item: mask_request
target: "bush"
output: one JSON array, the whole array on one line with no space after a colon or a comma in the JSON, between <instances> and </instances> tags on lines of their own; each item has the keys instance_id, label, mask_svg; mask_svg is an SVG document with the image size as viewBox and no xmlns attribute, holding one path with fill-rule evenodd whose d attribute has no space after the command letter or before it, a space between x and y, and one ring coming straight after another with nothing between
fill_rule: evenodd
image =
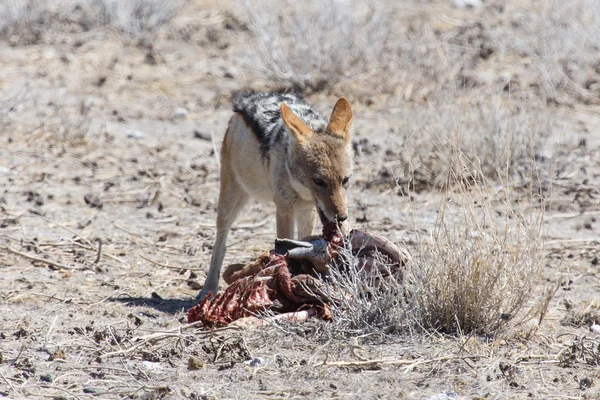
<instances>
[{"instance_id":1,"label":"bush","mask_svg":"<svg viewBox=\"0 0 600 400\"><path fill-rule=\"evenodd\" d=\"M300 2L292 0L283 0L275 5L269 2L245 3L249 19L249 27L256 37L257 44L248 55L247 65L252 70L260 74L268 81L276 85L303 91L308 89L318 91L359 80L377 77L380 72L381 65L385 60L386 46L390 33L388 29L389 10L375 3L352 0L332 1L309 0Z\"/></svg>"},{"instance_id":2,"label":"bush","mask_svg":"<svg viewBox=\"0 0 600 400\"><path fill-rule=\"evenodd\" d=\"M113 0L0 0L0 36L10 39L12 44L34 44L44 40L54 41L52 31L67 32L71 33L81 31L86 31L98 26L104 26L116 30L129 39L151 39L161 27L170 21L182 8L186 4L186 0L163 1L159 0L131 0L125 1Z\"/></svg>"},{"instance_id":3,"label":"bush","mask_svg":"<svg viewBox=\"0 0 600 400\"><path fill-rule=\"evenodd\" d=\"M541 269L539 220L528 221L514 211L508 209L500 221L494 217L500 211L489 203L483 206L468 194L465 186L461 196L452 197L458 199L464 197L465 203L453 210L443 204L440 208L438 221L430 238L422 238L412 261L404 268L402 280L373 278L367 279L359 273L342 274L335 271L332 275L334 288L345 294L340 304L334 308L335 324L333 331L354 334L382 331L388 333L421 330L451 334L498 334L517 318L520 323L536 319L538 326L543 316L544 309L535 310L529 303L539 284Z\"/></svg>"},{"instance_id":4,"label":"bush","mask_svg":"<svg viewBox=\"0 0 600 400\"><path fill-rule=\"evenodd\" d=\"M532 296L539 282L541 270L539 221L527 221L510 210L506 212L504 221L499 221L492 216L497 211L488 206L476 209L473 200L449 218L446 206L441 207L438 223L430 240L423 244L420 256L410 270L409 279L417 289L412 292L416 305L413 316L418 325L425 329L454 334L459 333L494 334L520 313Z\"/></svg>"}]
</instances>

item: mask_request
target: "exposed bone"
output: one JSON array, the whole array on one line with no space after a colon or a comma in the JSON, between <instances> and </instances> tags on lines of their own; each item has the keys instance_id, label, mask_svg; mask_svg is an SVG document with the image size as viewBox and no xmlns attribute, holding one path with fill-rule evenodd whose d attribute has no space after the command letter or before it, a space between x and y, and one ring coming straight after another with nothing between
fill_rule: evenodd
<instances>
[{"instance_id":1,"label":"exposed bone","mask_svg":"<svg viewBox=\"0 0 600 400\"><path fill-rule=\"evenodd\" d=\"M292 249L295 249L299 247L304 248L313 248L313 243L306 241L302 241L287 239L275 239L275 247L274 251L278 254L284 255Z\"/></svg>"},{"instance_id":2,"label":"exposed bone","mask_svg":"<svg viewBox=\"0 0 600 400\"><path fill-rule=\"evenodd\" d=\"M315 271L323 273L328 271L327 265L331 259L328 249L328 245L327 241L320 237L318 237L310 241L298 241L286 239L277 239L276 241L275 252L279 254L286 254L282 250L286 249L288 257L292 259L306 259L311 263Z\"/></svg>"}]
</instances>

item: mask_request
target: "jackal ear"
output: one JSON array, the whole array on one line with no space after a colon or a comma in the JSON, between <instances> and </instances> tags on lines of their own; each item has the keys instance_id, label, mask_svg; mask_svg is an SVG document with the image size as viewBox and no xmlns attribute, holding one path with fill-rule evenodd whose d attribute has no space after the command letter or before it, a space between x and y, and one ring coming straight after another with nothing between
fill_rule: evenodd
<instances>
[{"instance_id":1,"label":"jackal ear","mask_svg":"<svg viewBox=\"0 0 600 400\"><path fill-rule=\"evenodd\" d=\"M312 130L284 103L280 104L281 113L283 120L294 136L299 144L303 144L310 139L313 134Z\"/></svg>"},{"instance_id":2,"label":"jackal ear","mask_svg":"<svg viewBox=\"0 0 600 400\"><path fill-rule=\"evenodd\" d=\"M342 97L337 101L332 113L327 129L328 132L333 135L341 138L348 142L350 141L350 130L353 120L353 113L350 104L347 99Z\"/></svg>"}]
</instances>

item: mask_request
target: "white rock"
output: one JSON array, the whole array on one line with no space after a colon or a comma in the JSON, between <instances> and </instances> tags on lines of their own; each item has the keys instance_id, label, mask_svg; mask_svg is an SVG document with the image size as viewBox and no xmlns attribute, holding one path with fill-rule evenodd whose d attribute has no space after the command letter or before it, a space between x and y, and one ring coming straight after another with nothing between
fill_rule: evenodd
<instances>
[{"instance_id":1,"label":"white rock","mask_svg":"<svg viewBox=\"0 0 600 400\"><path fill-rule=\"evenodd\" d=\"M458 399L459 397L457 393L452 390L453 391L445 392L447 393L442 393L428 397L427 400L449 400Z\"/></svg>"},{"instance_id":2,"label":"white rock","mask_svg":"<svg viewBox=\"0 0 600 400\"><path fill-rule=\"evenodd\" d=\"M162 365L161 367L160 363L147 361L143 361L141 364L141 368L144 370L151 371L157 371L162 369Z\"/></svg>"},{"instance_id":3,"label":"white rock","mask_svg":"<svg viewBox=\"0 0 600 400\"><path fill-rule=\"evenodd\" d=\"M252 368L257 368L263 365L265 362L264 358L260 357L256 357L251 360L247 361L246 364Z\"/></svg>"},{"instance_id":4,"label":"white rock","mask_svg":"<svg viewBox=\"0 0 600 400\"><path fill-rule=\"evenodd\" d=\"M589 327L590 331L596 334L600 334L600 325L596 324L594 324Z\"/></svg>"},{"instance_id":5,"label":"white rock","mask_svg":"<svg viewBox=\"0 0 600 400\"><path fill-rule=\"evenodd\" d=\"M126 133L127 137L131 139L141 139L145 137L144 133L138 130L136 130L130 129L132 130L127 130Z\"/></svg>"},{"instance_id":6,"label":"white rock","mask_svg":"<svg viewBox=\"0 0 600 400\"><path fill-rule=\"evenodd\" d=\"M452 0L453 5L458 8L478 8L482 6L483 4L482 0Z\"/></svg>"},{"instance_id":7,"label":"white rock","mask_svg":"<svg viewBox=\"0 0 600 400\"><path fill-rule=\"evenodd\" d=\"M10 171L10 169L6 167L2 166L0 166L0 175L8 174Z\"/></svg>"},{"instance_id":8,"label":"white rock","mask_svg":"<svg viewBox=\"0 0 600 400\"><path fill-rule=\"evenodd\" d=\"M182 107L178 107L173 110L173 115L172 113L173 118L179 119L180 118L182 119L187 117L188 113L188 109Z\"/></svg>"}]
</instances>

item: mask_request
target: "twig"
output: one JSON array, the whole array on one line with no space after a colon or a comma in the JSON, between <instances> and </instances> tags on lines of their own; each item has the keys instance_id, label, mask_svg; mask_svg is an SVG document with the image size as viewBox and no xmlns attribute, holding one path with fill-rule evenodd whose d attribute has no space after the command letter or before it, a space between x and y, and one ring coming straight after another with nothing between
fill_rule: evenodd
<instances>
[{"instance_id":1,"label":"twig","mask_svg":"<svg viewBox=\"0 0 600 400\"><path fill-rule=\"evenodd\" d=\"M143 240L147 243L151 245L154 245L154 243L148 239L143 236L132 232L114 223L113 222L113 226L122 231L132 236L138 237Z\"/></svg>"},{"instance_id":2,"label":"twig","mask_svg":"<svg viewBox=\"0 0 600 400\"><path fill-rule=\"evenodd\" d=\"M98 238L95 240L98 244L98 250L97 257L94 262L94 264L98 264L101 258L102 254L102 240L99 238Z\"/></svg>"},{"instance_id":3,"label":"twig","mask_svg":"<svg viewBox=\"0 0 600 400\"><path fill-rule=\"evenodd\" d=\"M101 357L110 357L128 354L146 345L151 342L154 343L166 339L176 337L181 339L183 334L182 330L202 325L202 321L196 321L196 322L181 326L168 331L153 333L148 335L132 338L129 342L135 343L129 348L108 353L102 354ZM207 331L196 332L196 335L211 335L215 333L227 330L240 330L240 327L232 326L221 328Z\"/></svg>"},{"instance_id":4,"label":"twig","mask_svg":"<svg viewBox=\"0 0 600 400\"><path fill-rule=\"evenodd\" d=\"M396 359L380 359L360 361L345 361L329 362L325 361L321 363L314 364L314 366L341 367L371 366L380 365L406 365L405 372L407 372L417 366L420 365L443 361L473 359L482 358L482 356L471 355L467 356L447 356L430 359L414 361L416 360Z\"/></svg>"},{"instance_id":5,"label":"twig","mask_svg":"<svg viewBox=\"0 0 600 400\"><path fill-rule=\"evenodd\" d=\"M49 223L53 224L69 232L87 244L93 249L93 245L91 241L83 237L74 231L67 227L57 222L53 221L48 218L44 217L40 217Z\"/></svg>"},{"instance_id":6,"label":"twig","mask_svg":"<svg viewBox=\"0 0 600 400\"><path fill-rule=\"evenodd\" d=\"M39 387L49 389L54 389L65 392L76 399L81 399L81 397L70 391L59 386L51 385L39 385Z\"/></svg>"},{"instance_id":7,"label":"twig","mask_svg":"<svg viewBox=\"0 0 600 400\"><path fill-rule=\"evenodd\" d=\"M47 332L45 339L44 346L47 346L49 339L49 337L54 326L58 318L58 314L57 316L56 314Z\"/></svg>"},{"instance_id":8,"label":"twig","mask_svg":"<svg viewBox=\"0 0 600 400\"><path fill-rule=\"evenodd\" d=\"M184 270L197 271L201 271L206 272L205 269L201 268L178 266L173 266L155 261L146 257L142 255L140 255L141 258L153 264L166 268L176 270Z\"/></svg>"},{"instance_id":9,"label":"twig","mask_svg":"<svg viewBox=\"0 0 600 400\"><path fill-rule=\"evenodd\" d=\"M0 376L8 385L16 395L18 398L22 398L21 394L20 394L6 377L0 371Z\"/></svg>"},{"instance_id":10,"label":"twig","mask_svg":"<svg viewBox=\"0 0 600 400\"><path fill-rule=\"evenodd\" d=\"M73 270L73 268L57 262L46 259L40 258L26 253L20 252L14 249L9 245L10 246L4 248L9 252L38 262L45 263L52 266L65 270Z\"/></svg>"}]
</instances>

